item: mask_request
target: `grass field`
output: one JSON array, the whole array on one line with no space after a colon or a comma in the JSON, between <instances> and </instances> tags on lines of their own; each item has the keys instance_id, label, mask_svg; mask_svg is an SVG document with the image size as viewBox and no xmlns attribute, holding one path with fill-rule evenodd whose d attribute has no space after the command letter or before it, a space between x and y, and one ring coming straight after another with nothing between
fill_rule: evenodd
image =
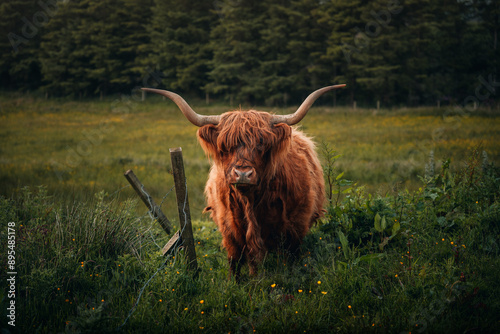
<instances>
[{"instance_id":1,"label":"grass field","mask_svg":"<svg viewBox=\"0 0 500 334\"><path fill-rule=\"evenodd\" d=\"M188 123L173 104L156 99L147 102L85 101L75 102L1 97L0 198L1 282L2 327L14 332L121 332L298 333L407 333L499 333L500 289L497 283L500 278L500 173L497 167L500 161L500 116L484 110L464 115L441 109L362 110L313 108L300 127L333 152L321 155L326 169L331 166L333 179L345 172L333 185L342 195L335 193L325 218L303 241L301 257L293 263L286 262L281 252L268 254L256 277L249 277L245 267L243 283L228 280L228 267L218 230L201 213L204 205L203 188L209 165L195 138L196 128ZM166 196L173 184L168 147L183 147L199 268L198 276L188 271L182 251L164 261L159 250L170 239L149 217L122 174L132 168L171 220L176 221L175 195ZM9 290L15 287L15 329L8 324ZM229 107L198 105L197 112L211 114ZM14 286L7 281L12 264L16 270Z\"/></svg>"},{"instance_id":2,"label":"grass field","mask_svg":"<svg viewBox=\"0 0 500 334\"><path fill-rule=\"evenodd\" d=\"M81 198L82 195L104 190L110 194L119 191L127 198L134 195L130 188L122 189L128 184L122 174L131 168L158 202L173 185L168 148L182 146L193 216L200 220L204 203L203 188L208 174L209 164L196 139L196 128L185 119L173 103L154 99L150 102L110 101L61 102L22 98L8 99L4 97L1 102L0 151L0 194L8 196L23 186L47 185L49 193L61 198ZM301 128L315 139L319 146L324 142L342 156L336 163L337 170L346 172L344 177L366 187L372 193L386 194L394 189L419 189L418 175L423 175L432 150L438 168L443 159L451 158L453 170L464 164L466 153L479 144L492 162L500 163L500 116L483 111L464 116L447 109L410 109L373 111L314 107L301 124ZM196 108L199 113L215 114L231 109L226 106L205 106L201 104ZM166 203L164 211L175 219L176 211L174 201ZM264 110L276 112L293 112L293 107L285 110Z\"/></svg>"}]
</instances>

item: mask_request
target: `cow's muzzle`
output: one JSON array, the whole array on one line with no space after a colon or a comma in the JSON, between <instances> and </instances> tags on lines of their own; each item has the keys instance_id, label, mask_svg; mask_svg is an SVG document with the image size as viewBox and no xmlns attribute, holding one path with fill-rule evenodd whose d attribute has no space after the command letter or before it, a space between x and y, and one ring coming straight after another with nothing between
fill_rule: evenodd
<instances>
[{"instance_id":1,"label":"cow's muzzle","mask_svg":"<svg viewBox=\"0 0 500 334\"><path fill-rule=\"evenodd\" d=\"M254 168L250 166L236 166L232 171L231 180L232 178L231 183L237 185L256 185L258 181L257 173L256 172Z\"/></svg>"}]
</instances>

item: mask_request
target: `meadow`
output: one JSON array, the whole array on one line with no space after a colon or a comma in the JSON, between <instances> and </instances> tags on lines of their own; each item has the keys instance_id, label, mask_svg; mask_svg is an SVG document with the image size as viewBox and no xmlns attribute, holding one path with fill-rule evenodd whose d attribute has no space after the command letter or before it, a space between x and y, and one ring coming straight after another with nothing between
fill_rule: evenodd
<instances>
[{"instance_id":1,"label":"meadow","mask_svg":"<svg viewBox=\"0 0 500 334\"><path fill-rule=\"evenodd\" d=\"M0 101L0 178L1 266L1 282L7 282L9 226L15 230L16 306L16 328L9 326L7 286L2 291L2 326L13 332L146 332L280 333L425 332L438 333L475 332L499 332L500 294L499 223L500 163L500 119L498 112L483 110L460 113L451 108L379 110L313 107L299 127L315 138L331 188L327 215L305 238L300 258L289 264L282 252L268 254L256 277L247 277L240 284L228 279L228 268L216 226L200 213L204 208L203 187L210 166L195 137L196 130L171 103L153 97L144 102L127 99L102 101L73 101L1 96ZM199 269L198 273L189 272L182 250L165 260L159 250L170 239L149 216L122 174L131 168L176 225L176 209L168 148L180 146L183 150ZM199 113L215 114L232 108L222 105L205 105L201 102L193 104ZM258 108L278 113L292 112L294 108Z\"/></svg>"}]
</instances>

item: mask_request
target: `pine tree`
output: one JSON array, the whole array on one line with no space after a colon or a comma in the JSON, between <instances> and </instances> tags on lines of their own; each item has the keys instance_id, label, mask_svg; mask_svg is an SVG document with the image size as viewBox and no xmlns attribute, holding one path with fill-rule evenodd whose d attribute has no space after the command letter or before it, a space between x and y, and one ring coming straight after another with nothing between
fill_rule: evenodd
<instances>
[{"instance_id":1,"label":"pine tree","mask_svg":"<svg viewBox=\"0 0 500 334\"><path fill-rule=\"evenodd\" d=\"M264 2L260 0L241 1L227 0L218 3L219 24L212 29L210 45L213 53L212 69L210 75L211 82L204 87L211 93L220 94L229 98L232 103L234 97L240 101L253 102L260 93L254 90L256 78L254 72L260 63L261 55L257 46L260 40L260 32L265 24L263 20Z\"/></svg>"},{"instance_id":2,"label":"pine tree","mask_svg":"<svg viewBox=\"0 0 500 334\"><path fill-rule=\"evenodd\" d=\"M43 37L40 56L42 64L42 71L46 85L42 88L53 95L91 96L97 94L102 96L109 93L117 93L129 90L137 84L137 78L142 70L136 66L138 57L146 57L143 45L149 42L144 22L148 20L150 13L148 9L144 10L144 4L136 0L109 0L98 2L86 0L78 2L69 2L61 6L60 13L49 23L47 32Z\"/></svg>"},{"instance_id":3,"label":"pine tree","mask_svg":"<svg viewBox=\"0 0 500 334\"><path fill-rule=\"evenodd\" d=\"M349 94L350 105L355 101L360 99L362 95L357 79L360 71L363 67L360 62L360 56L369 50L369 44L364 33L366 23L361 18L364 8L367 4L367 1L361 0L341 0L328 2L321 6L318 12L318 23L328 31L329 35L327 39L327 49L325 54L321 58L323 66L324 72L329 72L333 74L333 82L346 83Z\"/></svg>"},{"instance_id":4,"label":"pine tree","mask_svg":"<svg viewBox=\"0 0 500 334\"><path fill-rule=\"evenodd\" d=\"M51 17L38 3L38 1L30 0L13 0L0 3L0 34L2 37L0 40L0 85L5 88L10 89L36 89L40 84L41 79L40 70L40 65L37 54L40 43L40 37L43 33L46 24Z\"/></svg>"},{"instance_id":5,"label":"pine tree","mask_svg":"<svg viewBox=\"0 0 500 334\"><path fill-rule=\"evenodd\" d=\"M212 2L182 1L168 0L170 1L157 0L153 9L153 16L148 31L151 37L150 54L147 60L149 66L160 69L165 75L161 85L171 90L199 95L204 91L204 87L207 83L209 67L212 56L209 46L210 29L217 17L212 11Z\"/></svg>"}]
</instances>

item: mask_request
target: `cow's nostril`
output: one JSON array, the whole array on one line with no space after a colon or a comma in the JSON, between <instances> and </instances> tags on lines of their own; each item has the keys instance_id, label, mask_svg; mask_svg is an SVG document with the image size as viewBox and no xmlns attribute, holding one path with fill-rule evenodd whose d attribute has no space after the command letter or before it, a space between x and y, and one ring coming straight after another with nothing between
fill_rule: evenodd
<instances>
[{"instance_id":1,"label":"cow's nostril","mask_svg":"<svg viewBox=\"0 0 500 334\"><path fill-rule=\"evenodd\" d=\"M239 183L251 183L253 182L254 174L254 169L250 167L243 167L239 169L238 168L234 168L234 177L236 182Z\"/></svg>"}]
</instances>

